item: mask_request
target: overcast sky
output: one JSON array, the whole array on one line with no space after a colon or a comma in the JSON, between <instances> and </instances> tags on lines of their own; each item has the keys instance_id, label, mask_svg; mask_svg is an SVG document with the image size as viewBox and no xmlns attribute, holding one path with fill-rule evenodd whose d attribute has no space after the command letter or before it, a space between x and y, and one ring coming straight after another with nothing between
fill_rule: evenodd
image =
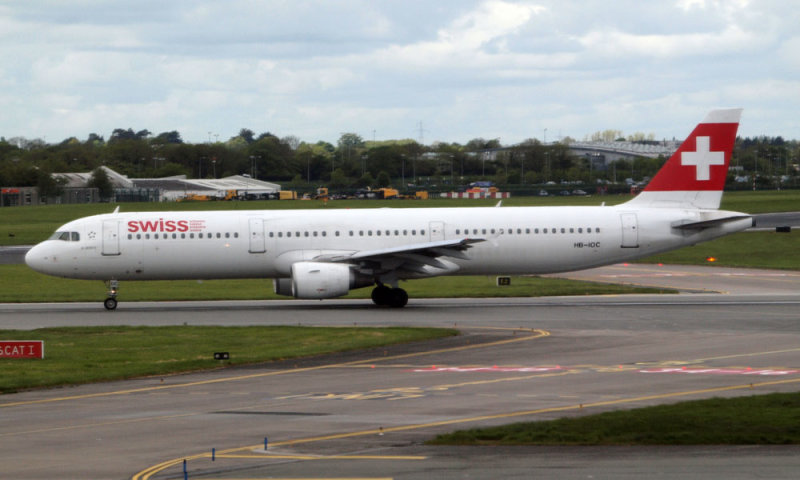
<instances>
[{"instance_id":1,"label":"overcast sky","mask_svg":"<svg viewBox=\"0 0 800 480\"><path fill-rule=\"evenodd\" d=\"M566 135L579 139L601 129L654 133L657 138L684 137L711 107L744 107L740 135L766 135L800 139L800 6L795 0L543 1L489 0L191 1L0 0L0 137L42 138L53 144L71 136L84 140L93 132L108 138L115 128L147 129L154 133L177 130L187 142L229 139L242 128L310 141L337 141L342 132L354 132L369 140L413 138L428 144L437 141L465 143L474 137L499 138L504 145L547 135L548 142Z\"/></svg>"}]
</instances>

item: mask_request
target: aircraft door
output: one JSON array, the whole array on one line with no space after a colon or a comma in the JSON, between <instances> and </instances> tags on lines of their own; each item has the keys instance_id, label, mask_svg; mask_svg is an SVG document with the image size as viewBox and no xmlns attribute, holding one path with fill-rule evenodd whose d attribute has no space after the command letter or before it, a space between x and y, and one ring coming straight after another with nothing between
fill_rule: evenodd
<instances>
[{"instance_id":1,"label":"aircraft door","mask_svg":"<svg viewBox=\"0 0 800 480\"><path fill-rule=\"evenodd\" d=\"M429 223L430 241L439 241L445 239L444 228L444 222L438 221L434 221Z\"/></svg>"},{"instance_id":2,"label":"aircraft door","mask_svg":"<svg viewBox=\"0 0 800 480\"><path fill-rule=\"evenodd\" d=\"M120 255L120 250L119 229L120 221L116 220L103 221L102 253L102 255L107 256Z\"/></svg>"},{"instance_id":3,"label":"aircraft door","mask_svg":"<svg viewBox=\"0 0 800 480\"><path fill-rule=\"evenodd\" d=\"M265 246L264 223L263 218L249 218L249 233L250 237L249 252L252 253L263 253L266 251Z\"/></svg>"},{"instance_id":4,"label":"aircraft door","mask_svg":"<svg viewBox=\"0 0 800 480\"><path fill-rule=\"evenodd\" d=\"M639 248L638 239L638 223L636 213L622 213L621 217L622 237L621 248Z\"/></svg>"}]
</instances>

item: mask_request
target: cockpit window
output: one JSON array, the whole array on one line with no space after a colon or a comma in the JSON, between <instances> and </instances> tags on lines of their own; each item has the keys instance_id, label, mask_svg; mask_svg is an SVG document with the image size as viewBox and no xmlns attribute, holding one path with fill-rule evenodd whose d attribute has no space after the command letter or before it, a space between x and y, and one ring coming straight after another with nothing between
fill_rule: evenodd
<instances>
[{"instance_id":1,"label":"cockpit window","mask_svg":"<svg viewBox=\"0 0 800 480\"><path fill-rule=\"evenodd\" d=\"M80 237L79 232L67 232L57 231L48 239L50 240L73 241L79 241Z\"/></svg>"}]
</instances>

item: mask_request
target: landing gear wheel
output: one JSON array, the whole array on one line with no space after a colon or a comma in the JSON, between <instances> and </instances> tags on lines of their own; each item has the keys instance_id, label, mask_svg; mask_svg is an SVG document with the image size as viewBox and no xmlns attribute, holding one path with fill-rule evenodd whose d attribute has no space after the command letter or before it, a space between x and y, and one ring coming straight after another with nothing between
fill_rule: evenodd
<instances>
[{"instance_id":1,"label":"landing gear wheel","mask_svg":"<svg viewBox=\"0 0 800 480\"><path fill-rule=\"evenodd\" d=\"M388 305L391 291L392 289L384 285L380 285L373 289L371 295L372 301L377 305Z\"/></svg>"},{"instance_id":2,"label":"landing gear wheel","mask_svg":"<svg viewBox=\"0 0 800 480\"><path fill-rule=\"evenodd\" d=\"M118 307L117 306L118 303L116 299L112 297L108 297L104 302L104 307L108 310L114 310Z\"/></svg>"},{"instance_id":3,"label":"landing gear wheel","mask_svg":"<svg viewBox=\"0 0 800 480\"><path fill-rule=\"evenodd\" d=\"M108 296L104 302L104 307L108 310L115 310L117 307L118 302L117 302L116 298L118 294L119 284L118 280L110 280L106 282L108 290Z\"/></svg>"},{"instance_id":4,"label":"landing gear wheel","mask_svg":"<svg viewBox=\"0 0 800 480\"><path fill-rule=\"evenodd\" d=\"M371 298L375 304L381 306L388 306L394 308L403 308L408 302L408 295L406 291L400 288L391 288L384 285L378 285L372 292Z\"/></svg>"},{"instance_id":5,"label":"landing gear wheel","mask_svg":"<svg viewBox=\"0 0 800 480\"><path fill-rule=\"evenodd\" d=\"M405 306L408 302L408 296L407 292L403 289L399 288L392 288L390 291L389 301L388 305L393 308L401 308Z\"/></svg>"}]
</instances>

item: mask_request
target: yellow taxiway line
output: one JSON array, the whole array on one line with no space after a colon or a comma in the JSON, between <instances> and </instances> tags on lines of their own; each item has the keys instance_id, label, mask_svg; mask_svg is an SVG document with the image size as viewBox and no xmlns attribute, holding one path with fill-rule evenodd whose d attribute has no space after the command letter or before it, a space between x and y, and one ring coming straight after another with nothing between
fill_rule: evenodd
<instances>
[{"instance_id":1,"label":"yellow taxiway line","mask_svg":"<svg viewBox=\"0 0 800 480\"><path fill-rule=\"evenodd\" d=\"M0 403L0 408L61 402L94 398L125 395L173 389L185 388L244 380L311 371L347 367L422 356L455 352L479 348L493 347L545 337L551 335L548 331L537 329L514 329L531 334L508 339L485 343L473 344L427 351L387 356L341 363L282 370L253 374L220 378L201 381L169 385L161 385L131 389L61 397L5 403Z\"/></svg>"},{"instance_id":2,"label":"yellow taxiway line","mask_svg":"<svg viewBox=\"0 0 800 480\"><path fill-rule=\"evenodd\" d=\"M663 399L736 390L751 389L763 387L796 383L800 383L800 379L789 379L766 382L742 384L738 385L634 397L580 404L576 404L538 409L453 419L434 422L334 434L275 442L270 445L277 446L294 445L356 437L414 430L443 426L454 425L490 420L505 419L549 413L569 411ZM191 460L208 457L208 453L203 453L166 461L150 467L134 475L131 480L148 480L154 475L180 463ZM261 445L250 445L221 451L217 455L229 455L236 452L251 451L258 449ZM270 457L265 455L257 458L265 459Z\"/></svg>"}]
</instances>

